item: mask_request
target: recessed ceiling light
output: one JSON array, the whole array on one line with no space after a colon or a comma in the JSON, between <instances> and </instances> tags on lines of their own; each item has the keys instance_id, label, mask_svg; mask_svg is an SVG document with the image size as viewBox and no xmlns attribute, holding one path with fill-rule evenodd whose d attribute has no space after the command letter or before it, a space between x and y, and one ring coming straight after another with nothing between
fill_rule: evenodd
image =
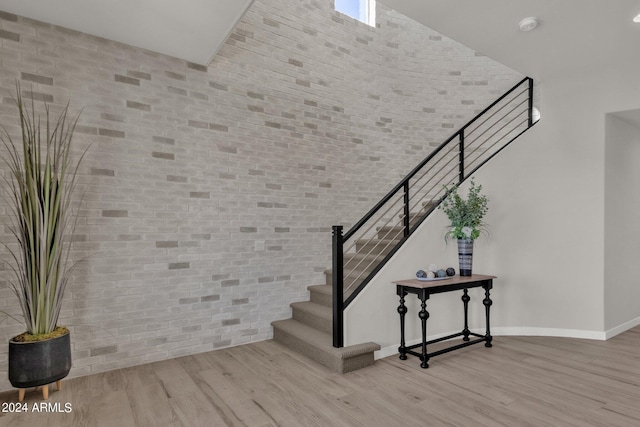
<instances>
[{"instance_id":1,"label":"recessed ceiling light","mask_svg":"<svg viewBox=\"0 0 640 427\"><path fill-rule=\"evenodd\" d=\"M529 17L522 19L519 23L519 29L524 32L527 32L532 30L536 28L538 24L538 22L537 18L533 17Z\"/></svg>"},{"instance_id":2,"label":"recessed ceiling light","mask_svg":"<svg viewBox=\"0 0 640 427\"><path fill-rule=\"evenodd\" d=\"M640 23L640 13L633 18L633 22L638 23Z\"/></svg>"}]
</instances>

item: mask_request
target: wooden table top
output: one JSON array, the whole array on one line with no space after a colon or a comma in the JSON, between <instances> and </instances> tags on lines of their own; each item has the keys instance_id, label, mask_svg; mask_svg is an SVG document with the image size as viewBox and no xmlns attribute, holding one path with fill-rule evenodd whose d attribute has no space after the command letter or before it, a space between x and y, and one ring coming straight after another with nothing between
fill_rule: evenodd
<instances>
[{"instance_id":1,"label":"wooden table top","mask_svg":"<svg viewBox=\"0 0 640 427\"><path fill-rule=\"evenodd\" d=\"M472 274L471 276L462 276L456 275L445 279L437 280L426 280L410 279L394 281L393 284L415 288L423 289L440 287L444 287L452 285L459 285L487 280L495 279L496 276L476 274Z\"/></svg>"}]
</instances>

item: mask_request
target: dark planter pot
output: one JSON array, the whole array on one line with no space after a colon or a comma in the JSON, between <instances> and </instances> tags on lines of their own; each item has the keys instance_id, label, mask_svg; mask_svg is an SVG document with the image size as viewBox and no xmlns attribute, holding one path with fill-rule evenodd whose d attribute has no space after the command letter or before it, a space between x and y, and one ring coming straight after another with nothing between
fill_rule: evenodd
<instances>
[{"instance_id":1,"label":"dark planter pot","mask_svg":"<svg viewBox=\"0 0 640 427\"><path fill-rule=\"evenodd\" d=\"M9 380L14 387L21 389L46 385L57 381L67 376L71 368L71 356L70 333L65 335L44 341L34 342L21 342L9 341Z\"/></svg>"},{"instance_id":2,"label":"dark planter pot","mask_svg":"<svg viewBox=\"0 0 640 427\"><path fill-rule=\"evenodd\" d=\"M468 240L458 240L458 248L459 266L459 270L460 276L472 276L472 268L473 246L473 240Z\"/></svg>"}]
</instances>

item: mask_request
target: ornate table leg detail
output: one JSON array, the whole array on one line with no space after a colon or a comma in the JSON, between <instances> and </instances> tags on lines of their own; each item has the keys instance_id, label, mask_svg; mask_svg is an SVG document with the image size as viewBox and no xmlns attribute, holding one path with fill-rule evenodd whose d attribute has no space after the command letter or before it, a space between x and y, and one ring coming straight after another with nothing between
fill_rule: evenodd
<instances>
[{"instance_id":1,"label":"ornate table leg detail","mask_svg":"<svg viewBox=\"0 0 640 427\"><path fill-rule=\"evenodd\" d=\"M490 292L491 284L489 284L484 286L485 292L485 298L483 301L483 305L485 306L486 318L486 322L485 347L492 347L492 337L490 333L490 308L492 304L492 300L490 298Z\"/></svg>"},{"instance_id":2,"label":"ornate table leg detail","mask_svg":"<svg viewBox=\"0 0 640 427\"><path fill-rule=\"evenodd\" d=\"M420 295L421 303L421 310L419 313L419 318L421 319L422 327L422 345L421 368L428 368L429 366L428 362L429 358L427 352L426 328L427 324L427 319L429 318L429 314L426 308L426 300L427 298L424 292Z\"/></svg>"},{"instance_id":3,"label":"ornate table leg detail","mask_svg":"<svg viewBox=\"0 0 640 427\"><path fill-rule=\"evenodd\" d=\"M463 341L468 341L470 340L469 336L470 332L468 326L468 304L470 300L470 298L468 294L468 289L465 288L463 291L463 295L461 298L464 308L464 328L462 332L463 334Z\"/></svg>"},{"instance_id":4,"label":"ornate table leg detail","mask_svg":"<svg viewBox=\"0 0 640 427\"><path fill-rule=\"evenodd\" d=\"M405 301L406 292L398 286L398 293L400 297L400 304L397 310L400 316L401 339L400 346L398 350L400 354L399 358L402 360L406 360L407 358L405 344L405 316L407 312L407 309L404 303Z\"/></svg>"}]
</instances>

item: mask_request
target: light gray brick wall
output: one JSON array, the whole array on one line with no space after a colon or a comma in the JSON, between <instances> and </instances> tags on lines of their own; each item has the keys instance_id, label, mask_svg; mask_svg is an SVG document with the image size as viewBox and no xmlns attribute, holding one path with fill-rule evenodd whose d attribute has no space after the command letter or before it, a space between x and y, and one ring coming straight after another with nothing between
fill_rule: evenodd
<instances>
[{"instance_id":1,"label":"light gray brick wall","mask_svg":"<svg viewBox=\"0 0 640 427\"><path fill-rule=\"evenodd\" d=\"M12 134L17 131L10 94L18 79L26 91L57 109L70 99L72 109L83 108L76 136L79 150L92 144L79 176L84 194L74 249L74 259L84 259L69 284L61 321L71 328L75 376L271 338L270 321L290 317L290 302L307 299L306 285L324 282L323 270L330 266L330 226L353 223L435 146L522 76L378 4L376 29L333 11L331 1L299 0L256 0L212 63L206 67L39 22L0 12L0 120ZM6 285L8 270L0 263L0 309L19 316L17 303ZM24 326L7 317L0 324L0 342L22 331ZM8 388L6 346L0 346L0 390ZM0 239L9 241L8 229L1 228ZM0 215L6 221L7 209L0 205Z\"/></svg>"}]
</instances>

